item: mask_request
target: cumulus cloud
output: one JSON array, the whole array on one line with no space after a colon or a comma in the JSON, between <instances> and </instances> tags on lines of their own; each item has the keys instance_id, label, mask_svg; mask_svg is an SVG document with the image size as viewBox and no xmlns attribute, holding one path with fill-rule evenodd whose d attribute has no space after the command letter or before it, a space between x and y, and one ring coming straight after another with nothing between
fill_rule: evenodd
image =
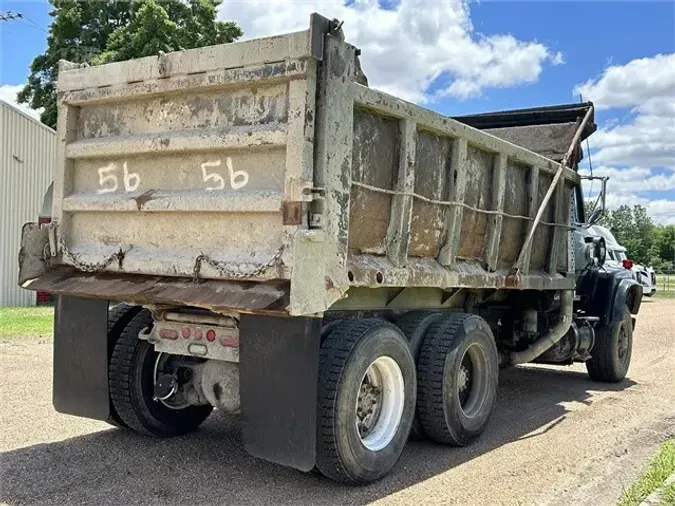
<instances>
[{"instance_id":1,"label":"cumulus cloud","mask_svg":"<svg viewBox=\"0 0 675 506\"><path fill-rule=\"evenodd\" d=\"M609 187L609 191L616 194L620 194L638 192L675 190L675 169L670 169L658 170L642 167L636 167L620 168L604 166L594 167L593 175L598 176L607 176L610 178ZM589 174L589 170L580 170L580 174ZM595 189L599 188L596 184Z\"/></svg>"},{"instance_id":2,"label":"cumulus cloud","mask_svg":"<svg viewBox=\"0 0 675 506\"><path fill-rule=\"evenodd\" d=\"M670 97L671 103L675 94L675 54L656 54L658 55L633 60L624 65L616 65L608 67L599 78L591 79L582 84L576 86L574 90L575 95L581 94L595 103L598 109L605 109L619 107L632 107L637 106L640 110L646 102L656 99Z\"/></svg>"},{"instance_id":3,"label":"cumulus cloud","mask_svg":"<svg viewBox=\"0 0 675 506\"><path fill-rule=\"evenodd\" d=\"M613 117L613 122L600 129L590 140L597 152L592 154L596 161L609 165L638 165L652 167L664 166L675 167L675 70L675 53L633 60L623 65L610 66L599 76L575 87L574 94L581 93L585 98L593 101L598 109L629 108L632 114L628 120L623 122Z\"/></svg>"},{"instance_id":4,"label":"cumulus cloud","mask_svg":"<svg viewBox=\"0 0 675 506\"><path fill-rule=\"evenodd\" d=\"M593 174L597 176L609 176L608 189L606 204L609 208L614 209L622 205L627 205L631 206L639 204L644 206L649 214L655 222L665 224L675 224L675 200L663 199L649 199L649 192L658 191L670 191L675 190L675 169L664 168L659 170L645 167L633 167L621 168L606 166L594 167ZM588 181L583 181L585 195L595 198L600 190L600 184L596 182L592 184ZM579 172L584 175L589 175L589 169L584 169Z\"/></svg>"},{"instance_id":5,"label":"cumulus cloud","mask_svg":"<svg viewBox=\"0 0 675 506\"><path fill-rule=\"evenodd\" d=\"M19 104L17 101L17 94L25 85L5 85L0 85L0 99L16 107L23 112L32 117L39 120L42 110L36 110L29 107L24 104Z\"/></svg>"},{"instance_id":6,"label":"cumulus cloud","mask_svg":"<svg viewBox=\"0 0 675 506\"><path fill-rule=\"evenodd\" d=\"M509 34L478 34L470 21L469 0L447 0L440 2L430 2L423 0L400 0L391 7L385 8L379 0L356 0L346 5L344 0L252 0L248 1L227 1L221 5L219 15L221 19L236 20L244 30L245 39L307 29L310 13L317 12L327 17L342 19L347 40L362 49L362 65L371 86L415 102L425 102L439 96L451 96L465 98L480 95L484 89L514 86L536 82L545 64L559 65L565 61L562 55L535 41L521 41Z\"/></svg>"}]
</instances>

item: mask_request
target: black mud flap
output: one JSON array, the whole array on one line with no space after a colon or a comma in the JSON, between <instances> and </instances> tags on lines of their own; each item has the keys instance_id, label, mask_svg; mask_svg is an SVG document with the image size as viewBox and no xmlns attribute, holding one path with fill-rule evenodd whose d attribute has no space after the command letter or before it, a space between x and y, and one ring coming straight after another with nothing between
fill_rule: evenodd
<instances>
[{"instance_id":1,"label":"black mud flap","mask_svg":"<svg viewBox=\"0 0 675 506\"><path fill-rule=\"evenodd\" d=\"M308 472L314 467L316 446L316 414L321 318L260 316L242 314L240 324L240 391L242 407L243 438L246 450L253 456Z\"/></svg>"},{"instance_id":2,"label":"black mud flap","mask_svg":"<svg viewBox=\"0 0 675 506\"><path fill-rule=\"evenodd\" d=\"M108 387L108 360L107 327L108 301L65 296L59 296L56 301L54 331L54 353L53 404L56 410L62 413L106 421L110 414Z\"/></svg>"}]
</instances>

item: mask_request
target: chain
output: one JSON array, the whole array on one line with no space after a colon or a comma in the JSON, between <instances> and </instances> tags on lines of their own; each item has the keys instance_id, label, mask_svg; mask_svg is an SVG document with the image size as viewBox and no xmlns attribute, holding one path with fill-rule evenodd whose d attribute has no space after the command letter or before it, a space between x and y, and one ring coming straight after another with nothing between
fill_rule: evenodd
<instances>
[{"instance_id":1,"label":"chain","mask_svg":"<svg viewBox=\"0 0 675 506\"><path fill-rule=\"evenodd\" d=\"M276 265L280 259L284 251L283 244L274 255L265 263L260 265L249 271L231 270L225 262L221 262L213 259L207 255L202 253L196 257L193 273L193 281L197 282L199 279L202 262L205 263L217 270L222 275L229 278L236 278L238 279L254 277L263 273L268 269Z\"/></svg>"},{"instance_id":2,"label":"chain","mask_svg":"<svg viewBox=\"0 0 675 506\"><path fill-rule=\"evenodd\" d=\"M103 270L116 259L120 262L124 259L125 254L132 248L130 247L125 250L120 249L99 262L91 263L80 260L81 255L77 253L71 253L68 249L62 237L59 241L59 248L63 256L71 265L84 272L99 272ZM51 258L48 243L43 252L46 262L50 264Z\"/></svg>"},{"instance_id":3,"label":"chain","mask_svg":"<svg viewBox=\"0 0 675 506\"><path fill-rule=\"evenodd\" d=\"M260 265L249 271L231 270L226 263L215 260L203 253L196 257L193 272L193 281L198 282L202 263L206 263L215 269L222 275L226 277L240 279L254 277L261 274L278 263L285 249L283 244L274 255L265 263ZM62 237L59 241L59 248L63 256L71 265L84 272L99 272L103 270L115 260L122 261L125 255L132 247L130 247L125 250L120 249L99 262L93 263L85 262L80 259L81 255L77 253L71 253L68 249ZM50 264L52 257L48 243L43 250L43 255L46 262Z\"/></svg>"}]
</instances>

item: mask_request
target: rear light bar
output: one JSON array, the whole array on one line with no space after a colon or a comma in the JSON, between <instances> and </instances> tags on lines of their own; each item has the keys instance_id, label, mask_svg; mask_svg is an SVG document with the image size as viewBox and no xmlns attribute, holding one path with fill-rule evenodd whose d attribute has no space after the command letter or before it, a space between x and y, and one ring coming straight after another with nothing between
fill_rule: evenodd
<instances>
[{"instance_id":1,"label":"rear light bar","mask_svg":"<svg viewBox=\"0 0 675 506\"><path fill-rule=\"evenodd\" d=\"M155 323L154 328L148 332L141 333L139 337L155 345L155 351L161 352L238 362L239 348L239 329L231 326L220 326L202 325L185 322L160 320Z\"/></svg>"}]
</instances>

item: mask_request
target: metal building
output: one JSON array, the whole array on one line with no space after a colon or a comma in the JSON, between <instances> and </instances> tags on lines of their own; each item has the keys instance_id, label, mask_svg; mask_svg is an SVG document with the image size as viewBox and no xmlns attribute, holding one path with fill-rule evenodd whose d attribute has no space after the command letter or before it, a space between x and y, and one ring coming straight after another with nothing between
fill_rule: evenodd
<instances>
[{"instance_id":1,"label":"metal building","mask_svg":"<svg viewBox=\"0 0 675 506\"><path fill-rule=\"evenodd\" d=\"M22 225L29 221L37 221L42 209L44 199L52 178L52 167L55 155L56 143L56 132L8 103L0 100L0 306L23 306L36 305L36 292L24 290L17 286L18 258Z\"/></svg>"}]
</instances>

